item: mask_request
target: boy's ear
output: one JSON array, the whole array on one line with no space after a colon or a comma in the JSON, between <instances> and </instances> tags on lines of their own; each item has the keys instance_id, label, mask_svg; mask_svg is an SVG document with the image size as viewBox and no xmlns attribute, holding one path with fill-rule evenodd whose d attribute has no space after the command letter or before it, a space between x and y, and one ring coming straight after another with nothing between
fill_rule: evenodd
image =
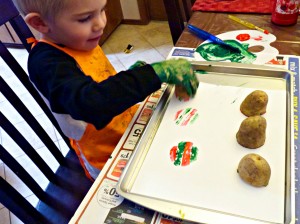
<instances>
[{"instance_id":1,"label":"boy's ear","mask_svg":"<svg viewBox=\"0 0 300 224\"><path fill-rule=\"evenodd\" d=\"M40 14L38 13L30 13L26 15L25 18L26 23L30 25L33 28L41 33L43 33L44 34L49 32L49 28L48 26L42 18Z\"/></svg>"}]
</instances>

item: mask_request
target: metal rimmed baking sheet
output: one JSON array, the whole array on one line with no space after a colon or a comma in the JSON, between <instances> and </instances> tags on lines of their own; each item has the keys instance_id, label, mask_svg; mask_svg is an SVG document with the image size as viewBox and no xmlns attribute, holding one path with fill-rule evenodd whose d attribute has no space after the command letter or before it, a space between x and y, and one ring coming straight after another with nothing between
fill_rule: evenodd
<instances>
[{"instance_id":1,"label":"metal rimmed baking sheet","mask_svg":"<svg viewBox=\"0 0 300 224\"><path fill-rule=\"evenodd\" d=\"M118 184L118 191L121 195L142 205L170 215L204 223L293 223L293 213L291 208L293 185L291 180L293 176L291 166L293 158L291 151L293 147L292 130L292 95L291 74L284 70L263 66L244 65L229 63L216 63L198 62L193 65L196 70L202 70L206 74L199 74L200 85L196 97L186 102L181 102L173 95L173 89L169 88L156 110ZM267 112L264 116L267 121L267 138L265 144L261 148L253 150L247 149L239 145L236 141L235 136L240 124L245 117L238 109L242 101L250 92L257 89L264 90L269 97ZM241 158L248 153L256 153L261 155L269 162L272 172L271 178L268 186L264 188L256 188L245 183L240 179L236 172L237 165ZM187 167L174 166L170 160L169 155L170 149L180 141L191 141L198 149L198 159ZM175 124L174 119L175 113L184 108L197 108L199 118L193 124L182 127Z\"/></svg>"}]
</instances>

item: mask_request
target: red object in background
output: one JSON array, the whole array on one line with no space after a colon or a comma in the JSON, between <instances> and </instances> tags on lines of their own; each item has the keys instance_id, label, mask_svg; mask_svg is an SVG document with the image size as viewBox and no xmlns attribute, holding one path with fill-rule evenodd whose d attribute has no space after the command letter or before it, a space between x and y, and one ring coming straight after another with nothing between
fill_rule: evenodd
<instances>
[{"instance_id":1,"label":"red object in background","mask_svg":"<svg viewBox=\"0 0 300 224\"><path fill-rule=\"evenodd\" d=\"M274 24L281 25L292 25L296 23L297 23L297 21L299 13L299 1L297 0L276 0L273 6L273 10L271 20Z\"/></svg>"},{"instance_id":2,"label":"red object in background","mask_svg":"<svg viewBox=\"0 0 300 224\"><path fill-rule=\"evenodd\" d=\"M272 7L275 0L196 0L192 7L192 11L203 11L222 12L226 12L247 13L254 13L271 14L272 12Z\"/></svg>"}]
</instances>

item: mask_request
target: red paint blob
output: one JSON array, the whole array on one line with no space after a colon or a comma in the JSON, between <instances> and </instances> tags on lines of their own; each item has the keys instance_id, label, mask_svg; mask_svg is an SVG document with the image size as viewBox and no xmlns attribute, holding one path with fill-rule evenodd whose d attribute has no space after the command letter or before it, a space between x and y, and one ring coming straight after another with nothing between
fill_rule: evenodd
<instances>
[{"instance_id":1,"label":"red paint blob","mask_svg":"<svg viewBox=\"0 0 300 224\"><path fill-rule=\"evenodd\" d=\"M254 40L258 41L262 40L262 36L257 36L259 37L255 37Z\"/></svg>"},{"instance_id":2,"label":"red paint blob","mask_svg":"<svg viewBox=\"0 0 300 224\"><path fill-rule=\"evenodd\" d=\"M246 41L250 39L250 35L248 34L240 34L236 36L236 39L240 41Z\"/></svg>"}]
</instances>

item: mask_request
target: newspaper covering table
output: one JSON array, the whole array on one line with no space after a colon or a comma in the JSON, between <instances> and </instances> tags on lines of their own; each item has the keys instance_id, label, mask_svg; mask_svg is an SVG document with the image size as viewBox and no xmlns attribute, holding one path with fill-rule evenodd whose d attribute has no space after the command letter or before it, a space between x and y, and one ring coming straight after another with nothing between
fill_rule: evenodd
<instances>
[{"instance_id":1,"label":"newspaper covering table","mask_svg":"<svg viewBox=\"0 0 300 224\"><path fill-rule=\"evenodd\" d=\"M101 223L107 224L112 223L128 224L133 223L158 224L187 224L191 222L176 218L150 210L121 197L116 191L116 186L123 170L127 162L135 148L135 146L147 124L166 86L164 83L160 90L150 95L141 105L123 136L113 152L110 158L103 169L71 220L70 223L86 224ZM300 114L299 109L299 72L300 74L299 63L300 57L289 55L278 55L265 65L272 66L278 66L282 68L290 70L294 75L294 99L293 103L294 115L294 122L295 160L295 188L296 186L295 195L296 223L300 223L298 219L300 216L300 199L298 193L300 183L298 182L300 174L299 171L299 164L297 160L299 153L300 142L298 133L299 129L298 119ZM192 61L194 60L193 55L194 49L190 48L178 48L174 47L170 53L169 58L180 57L186 58Z\"/></svg>"}]
</instances>

